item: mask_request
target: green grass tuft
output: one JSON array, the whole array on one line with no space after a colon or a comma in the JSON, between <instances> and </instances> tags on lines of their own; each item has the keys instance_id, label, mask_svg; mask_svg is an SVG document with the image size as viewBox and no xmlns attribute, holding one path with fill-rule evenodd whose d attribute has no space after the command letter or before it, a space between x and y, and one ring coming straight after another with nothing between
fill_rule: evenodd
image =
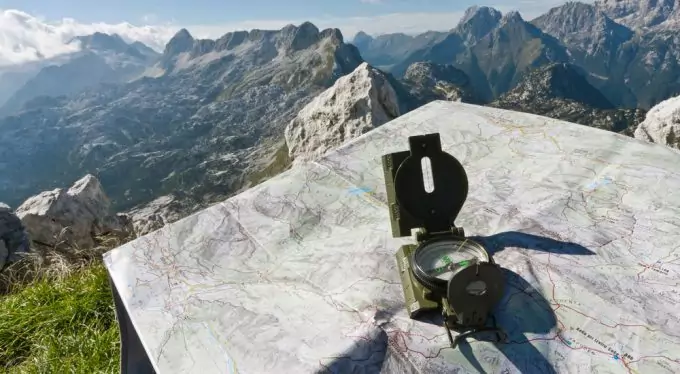
<instances>
[{"instance_id":1,"label":"green grass tuft","mask_svg":"<svg viewBox=\"0 0 680 374\"><path fill-rule=\"evenodd\" d=\"M36 245L31 253L0 271L0 373L115 373L119 371L119 346L120 338L107 271L102 260L103 253L128 241L133 238L112 235L97 238L95 248L83 249L60 245L49 247Z\"/></svg>"},{"instance_id":2,"label":"green grass tuft","mask_svg":"<svg viewBox=\"0 0 680 374\"><path fill-rule=\"evenodd\" d=\"M19 291L0 298L0 368L10 373L113 373L118 371L119 349L119 333L114 311L111 292L105 267L101 262L79 270L59 280L40 279L24 287Z\"/></svg>"}]
</instances>

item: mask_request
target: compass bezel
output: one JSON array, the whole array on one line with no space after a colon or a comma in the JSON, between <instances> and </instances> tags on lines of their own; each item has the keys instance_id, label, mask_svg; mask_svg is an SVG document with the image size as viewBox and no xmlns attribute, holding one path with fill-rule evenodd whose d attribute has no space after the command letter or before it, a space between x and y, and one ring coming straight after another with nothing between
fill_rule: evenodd
<instances>
[{"instance_id":1,"label":"compass bezel","mask_svg":"<svg viewBox=\"0 0 680 374\"><path fill-rule=\"evenodd\" d=\"M493 260L484 247L479 243L468 238L447 235L430 239L420 243L411 256L411 270L416 280L432 291L438 296L442 297L446 296L448 284L451 279L442 279L436 276L431 275L426 272L418 261L418 257L422 252L431 248L431 246L444 242L452 242L457 244L464 245L467 250L472 249L476 256L476 260L464 267L474 266L479 263L493 263Z\"/></svg>"}]
</instances>

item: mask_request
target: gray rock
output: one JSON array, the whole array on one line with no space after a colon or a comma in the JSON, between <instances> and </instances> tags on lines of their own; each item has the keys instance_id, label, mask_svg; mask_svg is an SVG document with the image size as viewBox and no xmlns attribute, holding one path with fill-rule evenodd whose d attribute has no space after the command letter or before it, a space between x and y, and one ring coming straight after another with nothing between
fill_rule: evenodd
<instances>
[{"instance_id":1,"label":"gray rock","mask_svg":"<svg viewBox=\"0 0 680 374\"><path fill-rule=\"evenodd\" d=\"M8 262L16 261L23 253L27 253L30 249L28 237L22 222L11 210L9 206L0 202L0 269Z\"/></svg>"},{"instance_id":2,"label":"gray rock","mask_svg":"<svg viewBox=\"0 0 680 374\"><path fill-rule=\"evenodd\" d=\"M88 175L75 183L69 190L58 189L43 192L36 196L30 198L19 207L16 213L26 228L31 241L52 246L63 243L69 246L77 246L83 248L93 247L95 236L111 233L125 234L131 230L128 222L111 212L109 199L104 192L100 183L94 176Z\"/></svg>"},{"instance_id":3,"label":"gray rock","mask_svg":"<svg viewBox=\"0 0 680 374\"><path fill-rule=\"evenodd\" d=\"M4 242L5 241L0 240L0 270L4 267L6 263L9 256L9 252Z\"/></svg>"},{"instance_id":4,"label":"gray rock","mask_svg":"<svg viewBox=\"0 0 680 374\"><path fill-rule=\"evenodd\" d=\"M143 206L130 210L127 214L132 223L136 235L141 236L150 233L178 220L194 210L196 206L187 206L186 201L186 197L180 198L174 195L162 196Z\"/></svg>"},{"instance_id":5,"label":"gray rock","mask_svg":"<svg viewBox=\"0 0 680 374\"><path fill-rule=\"evenodd\" d=\"M668 146L676 149L680 149L680 95L665 101L652 108L648 113L644 121L639 125L634 134L635 138Z\"/></svg>"},{"instance_id":6,"label":"gray rock","mask_svg":"<svg viewBox=\"0 0 680 374\"><path fill-rule=\"evenodd\" d=\"M400 112L397 95L386 74L364 62L350 74L341 78L330 88L322 93L300 111L296 118L292 120L285 130L285 136L290 156L297 161L307 160L317 158L330 150L375 128L399 116Z\"/></svg>"}]
</instances>

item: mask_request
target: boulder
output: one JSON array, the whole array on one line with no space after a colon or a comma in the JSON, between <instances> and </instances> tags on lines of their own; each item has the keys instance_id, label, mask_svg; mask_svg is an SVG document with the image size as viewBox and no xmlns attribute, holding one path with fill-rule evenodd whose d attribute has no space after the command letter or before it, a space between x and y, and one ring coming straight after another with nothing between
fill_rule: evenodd
<instances>
[{"instance_id":1,"label":"boulder","mask_svg":"<svg viewBox=\"0 0 680 374\"><path fill-rule=\"evenodd\" d=\"M647 114L646 118L637 128L634 134L636 139L662 144L676 149L680 149L680 95L666 100L653 107Z\"/></svg>"},{"instance_id":2,"label":"boulder","mask_svg":"<svg viewBox=\"0 0 680 374\"><path fill-rule=\"evenodd\" d=\"M20 219L11 211L10 207L0 202L0 270L9 262L16 261L22 253L27 253L29 250L29 243L26 231Z\"/></svg>"},{"instance_id":3,"label":"boulder","mask_svg":"<svg viewBox=\"0 0 680 374\"><path fill-rule=\"evenodd\" d=\"M301 110L286 128L284 133L290 155L296 162L317 158L330 150L375 128L401 115L398 96L387 75L364 62L351 73L338 79L334 85L319 95Z\"/></svg>"},{"instance_id":4,"label":"boulder","mask_svg":"<svg viewBox=\"0 0 680 374\"><path fill-rule=\"evenodd\" d=\"M27 200L17 209L16 214L22 221L31 241L45 245L54 246L61 243L82 248L93 247L95 236L112 233L126 234L131 231L130 221L126 217L117 215L110 211L110 202L97 178L92 175L88 175L78 181L68 190L58 189L43 192Z\"/></svg>"}]
</instances>

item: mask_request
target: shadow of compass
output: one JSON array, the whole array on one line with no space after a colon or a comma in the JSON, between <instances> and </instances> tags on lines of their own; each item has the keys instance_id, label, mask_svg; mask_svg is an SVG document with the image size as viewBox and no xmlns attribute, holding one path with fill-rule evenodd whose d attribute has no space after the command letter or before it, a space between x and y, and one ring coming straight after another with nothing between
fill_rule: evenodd
<instances>
[{"instance_id":1,"label":"shadow of compass","mask_svg":"<svg viewBox=\"0 0 680 374\"><path fill-rule=\"evenodd\" d=\"M469 238L476 241L484 246L490 255L511 247L528 249L562 255L593 255L596 253L581 245L575 243L562 241L546 237L515 231L510 231L487 236L474 236Z\"/></svg>"},{"instance_id":2,"label":"shadow of compass","mask_svg":"<svg viewBox=\"0 0 680 374\"><path fill-rule=\"evenodd\" d=\"M506 281L506 292L493 313L497 324L507 335L505 342L498 342L494 333L481 333L460 341L457 348L477 373L488 373L486 366L495 366L493 373L505 373L554 374L556 370L548 358L551 342L557 340L557 319L550 303L543 294L516 272L503 268L504 277ZM352 348L323 367L318 373L382 373L385 369L383 363L389 361L388 338L381 329L373 336L358 343ZM595 253L587 248L577 244L520 232L506 232L485 237L469 237L486 247L490 255L511 247L528 249L563 255L594 255ZM504 365L499 358L483 357L484 365L480 361L472 347L482 342L492 343L498 352L504 356L512 365ZM444 327L441 312L426 312L417 318L418 321ZM419 372L416 368L405 364L398 366L398 372ZM402 308L403 304L395 307Z\"/></svg>"}]
</instances>

